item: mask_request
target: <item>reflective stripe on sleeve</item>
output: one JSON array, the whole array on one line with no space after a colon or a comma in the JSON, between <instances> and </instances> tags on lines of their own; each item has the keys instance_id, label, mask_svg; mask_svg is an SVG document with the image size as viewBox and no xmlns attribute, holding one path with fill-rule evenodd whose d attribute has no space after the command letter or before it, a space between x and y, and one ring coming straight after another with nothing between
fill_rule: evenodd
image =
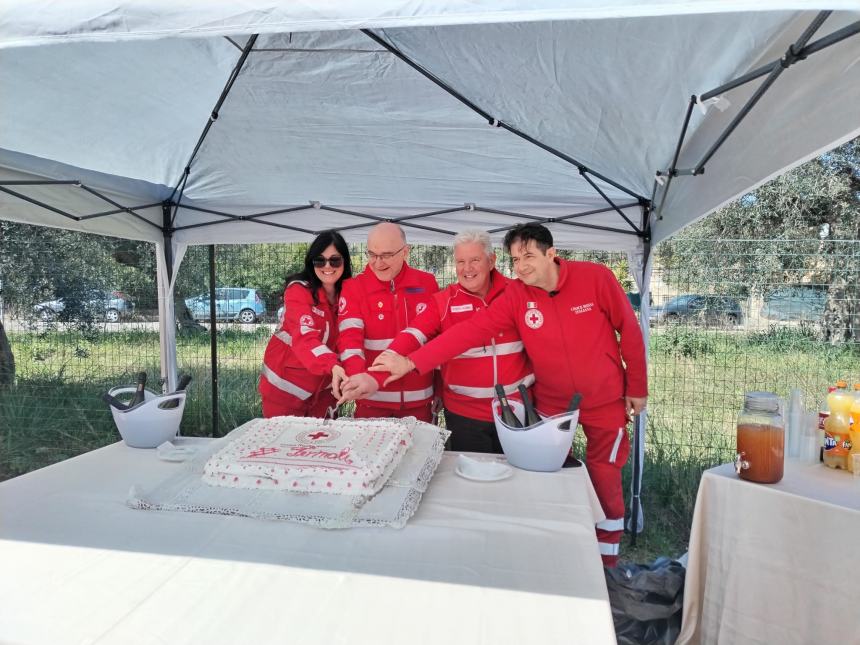
<instances>
[{"instance_id":1,"label":"reflective stripe on sleeve","mask_svg":"<svg viewBox=\"0 0 860 645\"><path fill-rule=\"evenodd\" d=\"M416 328L410 327L406 327L403 331L410 334L415 337L419 344L423 346L427 341L426 335Z\"/></svg>"},{"instance_id":2,"label":"reflective stripe on sleeve","mask_svg":"<svg viewBox=\"0 0 860 645\"><path fill-rule=\"evenodd\" d=\"M281 377L264 364L261 371L262 375L274 386L281 390L293 395L302 400L306 400L312 396L312 393L305 390Z\"/></svg>"},{"instance_id":3,"label":"reflective stripe on sleeve","mask_svg":"<svg viewBox=\"0 0 860 645\"><path fill-rule=\"evenodd\" d=\"M387 349L389 345L393 339L389 338L387 339L364 339L364 348L370 350L377 350L381 351Z\"/></svg>"},{"instance_id":4,"label":"reflective stripe on sleeve","mask_svg":"<svg viewBox=\"0 0 860 645\"><path fill-rule=\"evenodd\" d=\"M619 518L617 519L606 519L600 522L595 525L597 529L608 531L624 531L624 518Z\"/></svg>"},{"instance_id":5,"label":"reflective stripe on sleeve","mask_svg":"<svg viewBox=\"0 0 860 645\"><path fill-rule=\"evenodd\" d=\"M344 361L351 357L358 356L365 360L365 355L363 350L359 349L348 349L341 353L339 357L340 361Z\"/></svg>"},{"instance_id":6,"label":"reflective stripe on sleeve","mask_svg":"<svg viewBox=\"0 0 860 645\"><path fill-rule=\"evenodd\" d=\"M472 398L481 399L492 399L495 395L495 389L492 387L476 387L453 384L450 383L446 385L450 390L458 394ZM514 383L504 385L505 393L509 395L516 392L520 384L530 387L535 381L534 374L529 374Z\"/></svg>"},{"instance_id":7,"label":"reflective stripe on sleeve","mask_svg":"<svg viewBox=\"0 0 860 645\"><path fill-rule=\"evenodd\" d=\"M326 346L321 344L312 349L311 352L314 356L318 357L325 354L333 354L334 352Z\"/></svg>"},{"instance_id":8,"label":"reflective stripe on sleeve","mask_svg":"<svg viewBox=\"0 0 860 645\"><path fill-rule=\"evenodd\" d=\"M520 353L524 350L523 344L520 340L513 342L496 344L495 351L496 355L506 355ZM493 347L489 346L483 346L470 348L455 358L480 358L493 354Z\"/></svg>"},{"instance_id":9,"label":"reflective stripe on sleeve","mask_svg":"<svg viewBox=\"0 0 860 645\"><path fill-rule=\"evenodd\" d=\"M359 318L346 318L339 321L338 328L341 332L347 329L353 328L360 329L364 329L365 325L363 320Z\"/></svg>"},{"instance_id":10,"label":"reflective stripe on sleeve","mask_svg":"<svg viewBox=\"0 0 860 645\"><path fill-rule=\"evenodd\" d=\"M602 542L598 542L599 550L600 554L604 556L617 556L619 552L620 545L616 543L615 544Z\"/></svg>"},{"instance_id":11,"label":"reflective stripe on sleeve","mask_svg":"<svg viewBox=\"0 0 860 645\"><path fill-rule=\"evenodd\" d=\"M398 392L385 392L379 391L367 398L366 400L385 402L392 402L397 403L401 401L401 394L403 402L413 402L422 401L433 396L434 391L432 386L421 390L408 391Z\"/></svg>"},{"instance_id":12,"label":"reflective stripe on sleeve","mask_svg":"<svg viewBox=\"0 0 860 645\"><path fill-rule=\"evenodd\" d=\"M280 330L273 335L279 339L287 345L290 346L292 345L292 338L290 334L286 331Z\"/></svg>"}]
</instances>

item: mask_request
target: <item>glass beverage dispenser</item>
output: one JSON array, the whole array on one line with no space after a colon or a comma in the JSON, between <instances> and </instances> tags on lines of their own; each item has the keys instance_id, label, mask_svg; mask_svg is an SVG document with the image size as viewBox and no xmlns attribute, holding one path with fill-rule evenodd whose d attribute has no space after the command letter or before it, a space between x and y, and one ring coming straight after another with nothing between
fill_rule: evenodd
<instances>
[{"instance_id":1,"label":"glass beverage dispenser","mask_svg":"<svg viewBox=\"0 0 860 645\"><path fill-rule=\"evenodd\" d=\"M737 453L735 463L736 471L741 479L759 483L776 483L782 479L784 468L784 449L785 427L781 409L781 400L776 394L765 392L750 392L745 394L744 405L737 422Z\"/></svg>"}]
</instances>

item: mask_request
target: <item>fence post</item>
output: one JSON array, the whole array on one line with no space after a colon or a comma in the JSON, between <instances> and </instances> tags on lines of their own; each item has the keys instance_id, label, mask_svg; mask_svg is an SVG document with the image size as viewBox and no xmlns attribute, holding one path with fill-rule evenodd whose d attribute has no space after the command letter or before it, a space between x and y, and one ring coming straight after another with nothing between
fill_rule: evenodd
<instances>
[{"instance_id":1,"label":"fence post","mask_svg":"<svg viewBox=\"0 0 860 645\"><path fill-rule=\"evenodd\" d=\"M212 390L212 420L211 435L215 437L220 436L218 420L219 420L218 391L217 335L216 308L216 274L215 270L216 254L216 245L208 245L209 276L209 287L210 305L209 309L210 319L210 347Z\"/></svg>"}]
</instances>

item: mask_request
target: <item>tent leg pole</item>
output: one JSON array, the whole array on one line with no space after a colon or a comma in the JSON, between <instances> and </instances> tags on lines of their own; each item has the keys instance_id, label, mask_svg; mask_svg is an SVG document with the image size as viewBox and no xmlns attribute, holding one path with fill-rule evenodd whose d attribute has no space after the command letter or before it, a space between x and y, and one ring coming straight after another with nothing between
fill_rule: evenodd
<instances>
[{"instance_id":1,"label":"tent leg pole","mask_svg":"<svg viewBox=\"0 0 860 645\"><path fill-rule=\"evenodd\" d=\"M162 242L156 245L156 271L159 321L160 369L164 392L172 392L176 385L176 371L177 363L175 313L172 297L173 292L172 287L175 260L172 233L169 223L170 205L166 202L162 204L163 225L162 229L163 237Z\"/></svg>"},{"instance_id":2,"label":"tent leg pole","mask_svg":"<svg viewBox=\"0 0 860 645\"><path fill-rule=\"evenodd\" d=\"M215 254L216 249L215 245L208 245L209 274L209 289L210 345L211 373L212 390L211 394L212 398L211 436L216 437L220 436L218 425L219 414L218 401L218 377L216 313Z\"/></svg>"},{"instance_id":3,"label":"tent leg pole","mask_svg":"<svg viewBox=\"0 0 860 645\"><path fill-rule=\"evenodd\" d=\"M635 547L640 529L642 474L645 431L647 424L647 410L644 410L634 418L633 449L633 462L631 488L631 520L628 526L631 537L631 546ZM650 299L651 249L650 236L643 237L641 261L641 272L635 272L641 295L639 318L640 327L645 345L646 357L646 363L649 355L648 348L650 332L649 324L650 308ZM652 213L650 208L645 208L643 212L642 229L650 232L650 220ZM637 265L629 255L631 267Z\"/></svg>"},{"instance_id":4,"label":"tent leg pole","mask_svg":"<svg viewBox=\"0 0 860 645\"><path fill-rule=\"evenodd\" d=\"M631 546L635 547L637 542L639 515L640 485L640 471L639 467L640 457L640 416L636 415L634 422L634 430L633 479L632 511L631 526Z\"/></svg>"}]
</instances>

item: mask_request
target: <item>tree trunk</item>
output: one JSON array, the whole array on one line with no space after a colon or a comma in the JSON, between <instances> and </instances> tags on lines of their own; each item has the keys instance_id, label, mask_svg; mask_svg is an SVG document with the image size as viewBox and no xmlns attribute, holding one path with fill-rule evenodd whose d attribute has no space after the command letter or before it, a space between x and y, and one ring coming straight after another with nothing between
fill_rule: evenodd
<instances>
[{"instance_id":1,"label":"tree trunk","mask_svg":"<svg viewBox=\"0 0 860 645\"><path fill-rule=\"evenodd\" d=\"M857 310L857 299L860 295L856 286L848 284L844 278L838 277L831 283L824 312L822 330L823 339L833 345L856 342L860 339L860 317Z\"/></svg>"},{"instance_id":2,"label":"tree trunk","mask_svg":"<svg viewBox=\"0 0 860 645\"><path fill-rule=\"evenodd\" d=\"M176 314L176 323L180 332L208 332L206 328L194 319L189 309L182 298L177 297L174 301L174 306Z\"/></svg>"},{"instance_id":3,"label":"tree trunk","mask_svg":"<svg viewBox=\"0 0 860 645\"><path fill-rule=\"evenodd\" d=\"M0 388L5 388L14 384L15 378L15 359L2 322L0 320Z\"/></svg>"}]
</instances>

